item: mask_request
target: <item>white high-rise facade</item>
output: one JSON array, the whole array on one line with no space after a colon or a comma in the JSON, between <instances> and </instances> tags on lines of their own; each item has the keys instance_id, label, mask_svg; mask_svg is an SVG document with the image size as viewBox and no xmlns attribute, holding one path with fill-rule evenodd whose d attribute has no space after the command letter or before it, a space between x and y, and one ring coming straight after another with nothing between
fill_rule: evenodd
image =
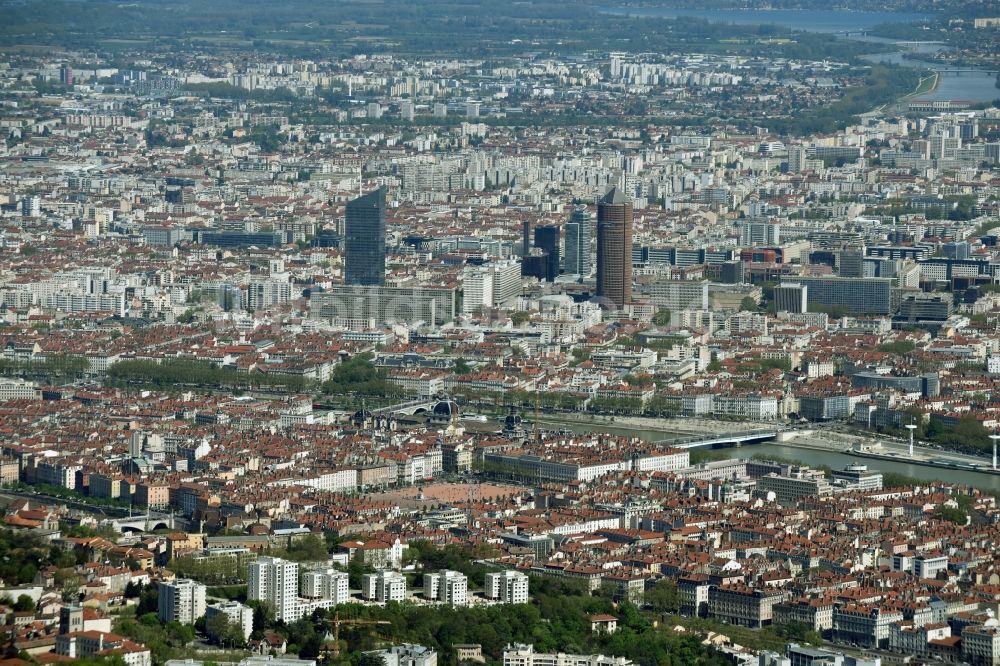
<instances>
[{"instance_id":1,"label":"white high-rise facade","mask_svg":"<svg viewBox=\"0 0 1000 666\"><path fill-rule=\"evenodd\" d=\"M472 268L468 271L463 281L462 309L464 314L476 314L479 310L493 307L493 292L494 278L493 273L487 266Z\"/></svg>"},{"instance_id":2,"label":"white high-rise facade","mask_svg":"<svg viewBox=\"0 0 1000 666\"><path fill-rule=\"evenodd\" d=\"M505 603L527 603L529 598L528 593L529 578L525 573L509 570L499 572L493 572L486 575L485 593L488 598L500 600Z\"/></svg>"},{"instance_id":3,"label":"white high-rise facade","mask_svg":"<svg viewBox=\"0 0 1000 666\"><path fill-rule=\"evenodd\" d=\"M158 617L163 622L176 621L183 624L194 624L197 619L205 615L206 609L206 586L188 579L177 579L173 581L161 581L158 585Z\"/></svg>"},{"instance_id":4,"label":"white high-rise facade","mask_svg":"<svg viewBox=\"0 0 1000 666\"><path fill-rule=\"evenodd\" d=\"M296 620L300 617L301 609L298 599L299 571L299 564L274 557L262 556L249 565L248 578L248 600L268 601L275 610L275 618L287 622Z\"/></svg>"},{"instance_id":5,"label":"white high-rise facade","mask_svg":"<svg viewBox=\"0 0 1000 666\"><path fill-rule=\"evenodd\" d=\"M324 569L322 570L309 570L302 574L300 584L300 596L310 599L323 599L332 601L333 605L345 603L349 600L349 573L332 569Z\"/></svg>"},{"instance_id":6,"label":"white high-rise facade","mask_svg":"<svg viewBox=\"0 0 1000 666\"><path fill-rule=\"evenodd\" d=\"M424 598L431 600L437 600L448 604L461 606L468 605L468 584L467 577L460 572L449 570L442 570L435 573L424 573Z\"/></svg>"},{"instance_id":7,"label":"white high-rise facade","mask_svg":"<svg viewBox=\"0 0 1000 666\"><path fill-rule=\"evenodd\" d=\"M394 601L402 601L406 593L406 580L402 573L389 570L384 570L371 574L366 574L363 578L362 595L365 599L383 602Z\"/></svg>"}]
</instances>

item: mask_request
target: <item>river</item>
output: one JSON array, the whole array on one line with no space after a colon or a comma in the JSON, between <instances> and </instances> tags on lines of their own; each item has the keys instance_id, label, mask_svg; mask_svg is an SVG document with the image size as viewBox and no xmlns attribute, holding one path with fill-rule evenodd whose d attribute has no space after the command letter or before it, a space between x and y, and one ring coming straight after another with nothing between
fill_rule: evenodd
<instances>
[{"instance_id":1,"label":"river","mask_svg":"<svg viewBox=\"0 0 1000 666\"><path fill-rule=\"evenodd\" d=\"M826 465L834 469L841 469L852 463L862 463L880 471L897 473L923 480L938 480L953 483L959 483L979 488L1000 491L1000 475L960 470L946 469L900 462L870 459L833 451L810 449L778 443L767 443L711 450L714 455L726 458L736 458L756 456L798 460L813 466ZM613 426L575 421L560 424L560 426L579 433L600 432L637 436L647 441L657 441L673 438L670 434L663 431ZM554 424L543 421L543 427L557 428ZM686 433L678 436L690 436Z\"/></svg>"},{"instance_id":2,"label":"river","mask_svg":"<svg viewBox=\"0 0 1000 666\"><path fill-rule=\"evenodd\" d=\"M692 17L714 22L747 25L777 25L792 31L831 33L861 33L884 23L920 23L930 19L931 15L905 12L827 10L703 9L639 8L618 7L602 9L609 14L663 18ZM938 86L932 91L912 100L959 100L975 102L985 102L1000 98L1000 89L995 87L996 78L994 74L981 70L966 71L959 73L940 71L949 69L941 64L903 58L903 51L932 53L943 47L937 43L908 44L904 47L900 41L858 34L849 38L900 46L900 52L877 54L865 58L871 62L890 63L939 72Z\"/></svg>"},{"instance_id":3,"label":"river","mask_svg":"<svg viewBox=\"0 0 1000 666\"><path fill-rule=\"evenodd\" d=\"M619 7L602 9L602 13L644 17L669 18L688 17L704 19L709 21L745 25L769 24L785 27L791 30L829 33L866 31L880 24L894 22L921 22L930 19L929 15L916 13L875 11L764 9L678 9L661 7L643 8Z\"/></svg>"}]
</instances>

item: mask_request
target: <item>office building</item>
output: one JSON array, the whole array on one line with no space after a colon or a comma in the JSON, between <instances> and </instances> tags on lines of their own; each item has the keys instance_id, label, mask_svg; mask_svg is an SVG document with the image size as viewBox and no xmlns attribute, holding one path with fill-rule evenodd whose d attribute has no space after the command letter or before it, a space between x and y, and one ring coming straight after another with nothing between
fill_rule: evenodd
<instances>
[{"instance_id":1,"label":"office building","mask_svg":"<svg viewBox=\"0 0 1000 666\"><path fill-rule=\"evenodd\" d=\"M455 606L465 606L468 602L468 581L466 576L460 572L449 570L442 570L435 573L425 573L423 577L425 599L438 601Z\"/></svg>"},{"instance_id":2,"label":"office building","mask_svg":"<svg viewBox=\"0 0 1000 666\"><path fill-rule=\"evenodd\" d=\"M324 292L313 292L310 299L310 314L312 318L330 321L373 321L377 324L426 322L441 325L454 319L456 311L456 290L443 288L366 286L358 285L336 285Z\"/></svg>"},{"instance_id":3,"label":"office building","mask_svg":"<svg viewBox=\"0 0 1000 666\"><path fill-rule=\"evenodd\" d=\"M915 323L931 321L943 322L953 314L954 304L951 293L944 294L940 293L924 293L923 292L905 295L900 302L898 311L894 318L895 320Z\"/></svg>"},{"instance_id":4,"label":"office building","mask_svg":"<svg viewBox=\"0 0 1000 666\"><path fill-rule=\"evenodd\" d=\"M740 225L740 246L745 247L771 246L780 244L780 224L775 223L757 222L745 222Z\"/></svg>"},{"instance_id":5,"label":"office building","mask_svg":"<svg viewBox=\"0 0 1000 666\"><path fill-rule=\"evenodd\" d=\"M488 598L503 601L501 602L515 604L528 602L529 580L527 574L511 570L487 573L485 583L485 594Z\"/></svg>"},{"instance_id":6,"label":"office building","mask_svg":"<svg viewBox=\"0 0 1000 666\"><path fill-rule=\"evenodd\" d=\"M550 225L535 227L534 234L534 242L535 248L540 249L544 254L546 258L544 264L545 268L544 273L544 280L553 283L559 274L560 258L560 235L558 226Z\"/></svg>"},{"instance_id":7,"label":"office building","mask_svg":"<svg viewBox=\"0 0 1000 666\"><path fill-rule=\"evenodd\" d=\"M345 232L345 284L353 285L380 286L384 284L385 264L385 188L380 188L370 193L348 202L346 209Z\"/></svg>"},{"instance_id":8,"label":"office building","mask_svg":"<svg viewBox=\"0 0 1000 666\"><path fill-rule=\"evenodd\" d=\"M682 310L707 310L709 306L709 281L681 280L654 280L643 286L643 295L651 302L661 308L665 308L673 312L678 312Z\"/></svg>"},{"instance_id":9,"label":"office building","mask_svg":"<svg viewBox=\"0 0 1000 666\"><path fill-rule=\"evenodd\" d=\"M744 281L744 265L742 261L726 261L720 264L719 277L719 282L726 284L742 284Z\"/></svg>"},{"instance_id":10,"label":"office building","mask_svg":"<svg viewBox=\"0 0 1000 666\"><path fill-rule=\"evenodd\" d=\"M597 274L596 295L602 306L617 309L632 301L632 247L633 205L630 199L619 189L615 187L609 190L598 202L597 225Z\"/></svg>"},{"instance_id":11,"label":"office building","mask_svg":"<svg viewBox=\"0 0 1000 666\"><path fill-rule=\"evenodd\" d=\"M774 500L783 505L792 505L800 499L829 496L833 492L832 487L822 471L803 467L791 467L782 474L770 474L763 476L757 480L757 491L762 496L773 496Z\"/></svg>"},{"instance_id":12,"label":"office building","mask_svg":"<svg viewBox=\"0 0 1000 666\"><path fill-rule=\"evenodd\" d=\"M593 222L591 212L585 207L578 207L572 212L570 221L565 226L565 273L585 277L589 276L592 270L591 253L591 245Z\"/></svg>"},{"instance_id":13,"label":"office building","mask_svg":"<svg viewBox=\"0 0 1000 666\"><path fill-rule=\"evenodd\" d=\"M940 379L938 373L926 373L919 375L905 375L901 374L887 375L872 371L859 371L851 374L851 384L853 388L898 391L915 394L919 394L923 397L937 397L940 392Z\"/></svg>"},{"instance_id":14,"label":"office building","mask_svg":"<svg viewBox=\"0 0 1000 666\"><path fill-rule=\"evenodd\" d=\"M892 282L890 278L840 278L818 277L798 277L781 282L782 284L797 283L808 287L808 301L809 311L831 310L848 314L890 314L892 310Z\"/></svg>"},{"instance_id":15,"label":"office building","mask_svg":"<svg viewBox=\"0 0 1000 666\"><path fill-rule=\"evenodd\" d=\"M364 575L362 583L362 594L363 598L380 602L401 601L405 598L406 590L406 580L402 573L389 570L384 570Z\"/></svg>"},{"instance_id":16,"label":"office building","mask_svg":"<svg viewBox=\"0 0 1000 666\"><path fill-rule=\"evenodd\" d=\"M532 228L531 221L526 219L522 221L522 241L521 248L522 246L521 254L523 258L530 254L531 246L531 234Z\"/></svg>"},{"instance_id":17,"label":"office building","mask_svg":"<svg viewBox=\"0 0 1000 666\"><path fill-rule=\"evenodd\" d=\"M850 250L843 250L839 253L838 270L839 277L852 278L857 278L864 277L864 251L861 249L852 249Z\"/></svg>"},{"instance_id":18,"label":"office building","mask_svg":"<svg viewBox=\"0 0 1000 666\"><path fill-rule=\"evenodd\" d=\"M773 292L773 298L775 306L775 312L786 312L799 314L808 312L808 286L797 283L784 283L774 287Z\"/></svg>"},{"instance_id":19,"label":"office building","mask_svg":"<svg viewBox=\"0 0 1000 666\"><path fill-rule=\"evenodd\" d=\"M195 242L199 242L203 244L227 248L270 247L277 247L284 244L284 234L279 232L254 232L232 231L198 231L193 234Z\"/></svg>"},{"instance_id":20,"label":"office building","mask_svg":"<svg viewBox=\"0 0 1000 666\"><path fill-rule=\"evenodd\" d=\"M853 463L840 470L832 470L832 478L834 483L845 487L850 490L857 490L866 491L881 490L883 486L883 475L876 470L869 470L866 464Z\"/></svg>"},{"instance_id":21,"label":"office building","mask_svg":"<svg viewBox=\"0 0 1000 666\"><path fill-rule=\"evenodd\" d=\"M206 609L206 586L188 579L177 579L173 581L159 581L158 586L158 614L160 621L166 623L174 621L184 624L194 624L196 620L205 615Z\"/></svg>"},{"instance_id":22,"label":"office building","mask_svg":"<svg viewBox=\"0 0 1000 666\"><path fill-rule=\"evenodd\" d=\"M275 609L275 619L291 622L300 618L300 605L298 601L299 567L298 563L284 560L276 557L262 556L248 566L248 600L266 601Z\"/></svg>"}]
</instances>

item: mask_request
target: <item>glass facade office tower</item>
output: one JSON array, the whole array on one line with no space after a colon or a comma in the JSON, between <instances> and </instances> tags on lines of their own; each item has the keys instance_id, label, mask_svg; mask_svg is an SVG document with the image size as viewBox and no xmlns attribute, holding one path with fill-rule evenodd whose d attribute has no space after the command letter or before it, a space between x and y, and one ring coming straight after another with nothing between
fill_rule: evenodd
<instances>
[{"instance_id":1,"label":"glass facade office tower","mask_svg":"<svg viewBox=\"0 0 1000 666\"><path fill-rule=\"evenodd\" d=\"M359 197L347 203L345 231L345 284L352 285L383 286L385 279L385 188L380 188L370 193Z\"/></svg>"},{"instance_id":2,"label":"glass facade office tower","mask_svg":"<svg viewBox=\"0 0 1000 666\"><path fill-rule=\"evenodd\" d=\"M534 245L543 251L546 257L545 264L544 277L545 281L554 282L559 274L560 258L559 227L549 225L536 227L534 233Z\"/></svg>"},{"instance_id":3,"label":"glass facade office tower","mask_svg":"<svg viewBox=\"0 0 1000 666\"><path fill-rule=\"evenodd\" d=\"M630 198L617 188L612 188L598 201L597 224L597 274L596 295L603 306L620 308L631 301L632 289L632 250L633 206Z\"/></svg>"},{"instance_id":4,"label":"glass facade office tower","mask_svg":"<svg viewBox=\"0 0 1000 666\"><path fill-rule=\"evenodd\" d=\"M591 272L591 253L592 219L590 211L584 207L579 207L572 212L571 219L565 226L565 273L588 277Z\"/></svg>"}]
</instances>

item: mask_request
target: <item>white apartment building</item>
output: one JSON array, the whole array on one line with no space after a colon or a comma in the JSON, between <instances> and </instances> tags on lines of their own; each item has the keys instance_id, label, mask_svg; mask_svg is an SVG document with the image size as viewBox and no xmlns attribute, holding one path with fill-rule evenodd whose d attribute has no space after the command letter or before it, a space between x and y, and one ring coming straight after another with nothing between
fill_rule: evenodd
<instances>
[{"instance_id":1,"label":"white apartment building","mask_svg":"<svg viewBox=\"0 0 1000 666\"><path fill-rule=\"evenodd\" d=\"M488 266L480 266L468 269L463 282L463 295L462 310L464 314L475 314L482 309L490 308L494 305L493 297L494 275Z\"/></svg>"},{"instance_id":2,"label":"white apartment building","mask_svg":"<svg viewBox=\"0 0 1000 666\"><path fill-rule=\"evenodd\" d=\"M334 605L345 603L349 600L349 573L330 568L319 570L308 570L302 574L300 582L300 596L310 599L324 599L331 600Z\"/></svg>"},{"instance_id":3,"label":"white apartment building","mask_svg":"<svg viewBox=\"0 0 1000 666\"><path fill-rule=\"evenodd\" d=\"M453 570L441 570L435 573L424 574L424 595L425 599L440 601L444 603L456 606L463 606L468 604L468 581L465 575Z\"/></svg>"},{"instance_id":4,"label":"white apartment building","mask_svg":"<svg viewBox=\"0 0 1000 666\"><path fill-rule=\"evenodd\" d=\"M268 601L275 610L275 618L289 623L300 618L300 606L297 595L298 589L299 563L287 561L276 557L262 556L250 564L248 570L248 600Z\"/></svg>"},{"instance_id":5,"label":"white apartment building","mask_svg":"<svg viewBox=\"0 0 1000 666\"><path fill-rule=\"evenodd\" d=\"M512 604L527 603L529 598L529 578L525 573L510 570L499 572L493 572L487 573L485 583L485 593L488 598Z\"/></svg>"},{"instance_id":6,"label":"white apartment building","mask_svg":"<svg viewBox=\"0 0 1000 666\"><path fill-rule=\"evenodd\" d=\"M367 574L363 577L362 594L363 598L380 602L401 601L405 598L406 590L406 580L402 573L389 570L384 570L371 574Z\"/></svg>"},{"instance_id":7,"label":"white apartment building","mask_svg":"<svg viewBox=\"0 0 1000 666\"><path fill-rule=\"evenodd\" d=\"M194 624L196 620L206 614L206 586L190 579L177 579L173 581L160 581L158 585L158 615L160 620L165 623L176 621L183 624Z\"/></svg>"}]
</instances>

